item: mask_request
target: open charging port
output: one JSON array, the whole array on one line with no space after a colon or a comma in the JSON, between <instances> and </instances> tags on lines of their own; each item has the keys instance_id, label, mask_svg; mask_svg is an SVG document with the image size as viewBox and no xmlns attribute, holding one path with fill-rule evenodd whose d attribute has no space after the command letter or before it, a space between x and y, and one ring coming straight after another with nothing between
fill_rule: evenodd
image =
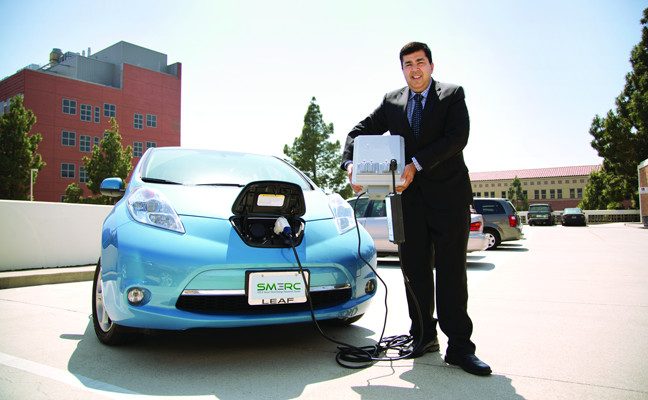
<instances>
[{"instance_id":1,"label":"open charging port","mask_svg":"<svg viewBox=\"0 0 648 400\"><path fill-rule=\"evenodd\" d=\"M274 228L277 218L284 217L290 226L293 236L294 245L298 246L302 242L305 223L301 217L305 214L305 202L301 187L295 183L276 181L258 181L249 183L240 193L232 206L233 215L230 220L236 231L246 244L253 247L266 247L279 248L290 247L290 243L285 236L275 233Z\"/></svg>"}]
</instances>

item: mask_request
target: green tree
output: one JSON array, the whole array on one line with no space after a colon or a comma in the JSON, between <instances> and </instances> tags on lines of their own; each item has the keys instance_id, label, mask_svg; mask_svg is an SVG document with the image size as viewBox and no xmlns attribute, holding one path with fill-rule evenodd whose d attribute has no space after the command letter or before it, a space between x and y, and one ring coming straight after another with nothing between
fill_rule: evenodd
<instances>
[{"instance_id":1,"label":"green tree","mask_svg":"<svg viewBox=\"0 0 648 400\"><path fill-rule=\"evenodd\" d=\"M609 173L603 169L590 173L589 181L584 192L583 199L579 204L580 208L589 210L606 209L610 210L619 209L623 209L623 203L617 199L623 199L625 194L633 191L628 185L630 184L628 180L621 176Z\"/></svg>"},{"instance_id":2,"label":"green tree","mask_svg":"<svg viewBox=\"0 0 648 400\"><path fill-rule=\"evenodd\" d=\"M39 171L46 165L42 160L41 155L37 153L38 145L42 139L42 135L38 133L30 135L31 129L37 120L35 115L31 110L24 108L24 99L22 95L17 95L10 100L9 112L0 117L0 172L0 199L27 200L30 192L31 170L35 169ZM34 173L34 179L38 174Z\"/></svg>"},{"instance_id":3,"label":"green tree","mask_svg":"<svg viewBox=\"0 0 648 400\"><path fill-rule=\"evenodd\" d=\"M94 195L99 195L101 182L106 178L111 177L118 177L125 180L132 168L132 146L122 147L118 124L115 118L110 118L111 127L105 131L104 136L99 145L94 145L91 157L83 157L83 161L85 165L88 175L88 187ZM105 200L106 204L111 204L113 199L107 198Z\"/></svg>"},{"instance_id":4,"label":"green tree","mask_svg":"<svg viewBox=\"0 0 648 400\"><path fill-rule=\"evenodd\" d=\"M642 26L642 39L632 50L630 58L632 69L626 76L626 83L622 93L615 99L616 110L610 110L605 117L595 116L589 132L594 138L590 144L604 160L602 169L591 176L588 185L585 190L587 197L584 197L582 204L591 205L597 204L599 208L616 208L625 200L631 200L631 206L636 208L638 204L638 196L637 165L648 156L648 8L643 11ZM603 191L594 191L595 185L599 190L602 182L609 186Z\"/></svg>"},{"instance_id":5,"label":"green tree","mask_svg":"<svg viewBox=\"0 0 648 400\"><path fill-rule=\"evenodd\" d=\"M527 196L522 189L522 185L520 180L516 175L507 192L507 198L512 201L515 206L517 210L524 211L528 210L528 200Z\"/></svg>"},{"instance_id":6,"label":"green tree","mask_svg":"<svg viewBox=\"0 0 648 400\"><path fill-rule=\"evenodd\" d=\"M82 199L83 189L78 185L74 182L67 186L63 200L63 202L68 203L81 203Z\"/></svg>"},{"instance_id":7,"label":"green tree","mask_svg":"<svg viewBox=\"0 0 648 400\"><path fill-rule=\"evenodd\" d=\"M328 139L334 132L333 123L327 124L323 121L322 113L313 96L304 117L304 124L301 135L295 138L292 146L284 145L283 153L289 157L292 163L303 172L320 187L327 192L338 192L344 199L352 196L352 190L347 181L347 173L339 168L341 161L341 146L339 141L332 142Z\"/></svg>"}]
</instances>

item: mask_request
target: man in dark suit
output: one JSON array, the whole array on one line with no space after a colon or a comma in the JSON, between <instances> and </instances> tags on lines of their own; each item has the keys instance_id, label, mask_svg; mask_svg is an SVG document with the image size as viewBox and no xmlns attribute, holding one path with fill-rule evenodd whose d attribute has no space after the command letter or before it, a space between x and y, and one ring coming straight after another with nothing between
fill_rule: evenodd
<instances>
[{"instance_id":1,"label":"man in dark suit","mask_svg":"<svg viewBox=\"0 0 648 400\"><path fill-rule=\"evenodd\" d=\"M398 191L402 193L405 240L401 247L402 267L420 307L420 318L413 298L408 290L407 297L411 322L410 333L414 339L408 350L413 358L439 350L436 327L437 321L433 316L436 299L438 321L441 329L449 338L445 361L476 375L489 375L492 369L475 356L475 346L470 339L473 326L467 310L466 250L469 232L472 192L467 168L463 160L462 149L466 146L469 134L469 117L461 86L437 82L432 79L433 64L430 50L425 43L411 42L400 50L400 60L407 87L386 94L379 107L348 134L343 154L342 168L346 170L351 181L354 138L360 135L380 135L388 131L404 138L406 163ZM433 268L436 268L436 291L434 279ZM359 192L361 187L353 185L354 191Z\"/></svg>"}]
</instances>

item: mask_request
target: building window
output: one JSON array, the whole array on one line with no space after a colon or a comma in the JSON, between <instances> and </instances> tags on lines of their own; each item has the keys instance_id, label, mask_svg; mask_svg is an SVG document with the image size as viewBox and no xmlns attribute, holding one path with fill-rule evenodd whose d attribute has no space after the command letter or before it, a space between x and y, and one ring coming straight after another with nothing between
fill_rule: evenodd
<instances>
[{"instance_id":1,"label":"building window","mask_svg":"<svg viewBox=\"0 0 648 400\"><path fill-rule=\"evenodd\" d=\"M541 199L545 199L547 198L547 194L545 189L542 189L541 192Z\"/></svg>"},{"instance_id":2,"label":"building window","mask_svg":"<svg viewBox=\"0 0 648 400\"><path fill-rule=\"evenodd\" d=\"M550 199L555 199L555 189L550 189Z\"/></svg>"},{"instance_id":3,"label":"building window","mask_svg":"<svg viewBox=\"0 0 648 400\"><path fill-rule=\"evenodd\" d=\"M534 199L538 199L540 198L539 194L540 196L539 190L534 190Z\"/></svg>"},{"instance_id":4,"label":"building window","mask_svg":"<svg viewBox=\"0 0 648 400\"><path fill-rule=\"evenodd\" d=\"M584 179L580 179L580 183L585 183L585 180Z\"/></svg>"},{"instance_id":5,"label":"building window","mask_svg":"<svg viewBox=\"0 0 648 400\"><path fill-rule=\"evenodd\" d=\"M558 180L558 184L562 184L562 180Z\"/></svg>"},{"instance_id":6,"label":"building window","mask_svg":"<svg viewBox=\"0 0 648 400\"><path fill-rule=\"evenodd\" d=\"M501 192L501 197L504 198L506 198L506 192L504 191Z\"/></svg>"},{"instance_id":7,"label":"building window","mask_svg":"<svg viewBox=\"0 0 648 400\"><path fill-rule=\"evenodd\" d=\"M64 178L74 178L75 176L75 164L71 163L62 163L61 166L61 177Z\"/></svg>"},{"instance_id":8,"label":"building window","mask_svg":"<svg viewBox=\"0 0 648 400\"><path fill-rule=\"evenodd\" d=\"M141 157L143 153L143 146L142 142L134 142L133 147L133 156L136 157Z\"/></svg>"},{"instance_id":9,"label":"building window","mask_svg":"<svg viewBox=\"0 0 648 400\"><path fill-rule=\"evenodd\" d=\"M531 183L530 181L530 185L535 185L535 182L532 181Z\"/></svg>"},{"instance_id":10,"label":"building window","mask_svg":"<svg viewBox=\"0 0 648 400\"><path fill-rule=\"evenodd\" d=\"M134 118L133 127L136 129L143 129L143 118L142 114L136 113L134 114Z\"/></svg>"},{"instance_id":11,"label":"building window","mask_svg":"<svg viewBox=\"0 0 648 400\"><path fill-rule=\"evenodd\" d=\"M88 174L85 166L80 166L79 170L79 174L80 182L83 183L87 183L89 180Z\"/></svg>"},{"instance_id":12,"label":"building window","mask_svg":"<svg viewBox=\"0 0 648 400\"><path fill-rule=\"evenodd\" d=\"M100 109L99 107L95 107L94 110L94 121L95 123L99 123L100 121Z\"/></svg>"},{"instance_id":13,"label":"building window","mask_svg":"<svg viewBox=\"0 0 648 400\"><path fill-rule=\"evenodd\" d=\"M551 183L552 185L555 184L555 181L552 180Z\"/></svg>"},{"instance_id":14,"label":"building window","mask_svg":"<svg viewBox=\"0 0 648 400\"><path fill-rule=\"evenodd\" d=\"M575 198L575 189L573 188L568 189L570 190L570 198L573 199Z\"/></svg>"},{"instance_id":15,"label":"building window","mask_svg":"<svg viewBox=\"0 0 648 400\"><path fill-rule=\"evenodd\" d=\"M93 140L93 144L97 146L101 145L100 144L100 138L96 136L95 136Z\"/></svg>"},{"instance_id":16,"label":"building window","mask_svg":"<svg viewBox=\"0 0 648 400\"><path fill-rule=\"evenodd\" d=\"M64 146L72 147L76 146L76 132L62 131L62 139L61 144Z\"/></svg>"},{"instance_id":17,"label":"building window","mask_svg":"<svg viewBox=\"0 0 648 400\"><path fill-rule=\"evenodd\" d=\"M146 126L154 128L157 127L157 116L152 114L147 114L146 117Z\"/></svg>"},{"instance_id":18,"label":"building window","mask_svg":"<svg viewBox=\"0 0 648 400\"><path fill-rule=\"evenodd\" d=\"M157 143L155 142L147 141L146 144L146 149L153 148L157 147Z\"/></svg>"},{"instance_id":19,"label":"building window","mask_svg":"<svg viewBox=\"0 0 648 400\"><path fill-rule=\"evenodd\" d=\"M527 198L528 200L528 194L527 190L523 190L523 194L524 198Z\"/></svg>"},{"instance_id":20,"label":"building window","mask_svg":"<svg viewBox=\"0 0 648 400\"><path fill-rule=\"evenodd\" d=\"M495 196L495 192L490 192L490 197L494 198Z\"/></svg>"},{"instance_id":21,"label":"building window","mask_svg":"<svg viewBox=\"0 0 648 400\"><path fill-rule=\"evenodd\" d=\"M577 180L574 179L573 181L572 179L572 183L577 183Z\"/></svg>"},{"instance_id":22,"label":"building window","mask_svg":"<svg viewBox=\"0 0 648 400\"><path fill-rule=\"evenodd\" d=\"M85 121L90 122L92 121L92 106L88 104L81 104L80 107L80 117L81 121Z\"/></svg>"},{"instance_id":23,"label":"building window","mask_svg":"<svg viewBox=\"0 0 648 400\"><path fill-rule=\"evenodd\" d=\"M63 99L62 107L62 111L64 114L75 115L76 115L76 101L74 100L67 99Z\"/></svg>"},{"instance_id":24,"label":"building window","mask_svg":"<svg viewBox=\"0 0 648 400\"><path fill-rule=\"evenodd\" d=\"M116 107L114 104L104 103L104 116L107 117L116 117Z\"/></svg>"},{"instance_id":25,"label":"building window","mask_svg":"<svg viewBox=\"0 0 648 400\"><path fill-rule=\"evenodd\" d=\"M583 197L582 188L578 188L576 189L577 191L577 198L579 198L579 199Z\"/></svg>"},{"instance_id":26,"label":"building window","mask_svg":"<svg viewBox=\"0 0 648 400\"><path fill-rule=\"evenodd\" d=\"M562 189L557 189L557 197L558 199L562 199Z\"/></svg>"},{"instance_id":27,"label":"building window","mask_svg":"<svg viewBox=\"0 0 648 400\"><path fill-rule=\"evenodd\" d=\"M80 151L85 152L90 152L91 150L91 137L88 135L80 135L79 138L79 143Z\"/></svg>"}]
</instances>

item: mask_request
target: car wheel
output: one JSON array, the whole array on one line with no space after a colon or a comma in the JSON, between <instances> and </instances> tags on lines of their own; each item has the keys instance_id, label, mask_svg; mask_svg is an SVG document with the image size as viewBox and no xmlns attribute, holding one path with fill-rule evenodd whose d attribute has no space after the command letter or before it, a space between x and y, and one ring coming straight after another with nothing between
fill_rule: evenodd
<instances>
[{"instance_id":1,"label":"car wheel","mask_svg":"<svg viewBox=\"0 0 648 400\"><path fill-rule=\"evenodd\" d=\"M107 345L117 345L125 343L132 339L133 335L131 330L116 324L111 320L106 311L104 305L103 287L101 279L101 261L98 262L94 276L92 298L92 307L93 311L92 316L93 324L96 335L99 341Z\"/></svg>"},{"instance_id":2,"label":"car wheel","mask_svg":"<svg viewBox=\"0 0 648 400\"><path fill-rule=\"evenodd\" d=\"M364 314L360 314L350 318L337 318L323 321L328 325L342 327L350 325L356 322L363 317Z\"/></svg>"},{"instance_id":3,"label":"car wheel","mask_svg":"<svg viewBox=\"0 0 648 400\"><path fill-rule=\"evenodd\" d=\"M484 230L484 234L487 239L488 243L488 246L486 250L491 250L497 248L497 246L501 243L501 239L499 234L495 231L491 229L487 229L489 230Z\"/></svg>"}]
</instances>

